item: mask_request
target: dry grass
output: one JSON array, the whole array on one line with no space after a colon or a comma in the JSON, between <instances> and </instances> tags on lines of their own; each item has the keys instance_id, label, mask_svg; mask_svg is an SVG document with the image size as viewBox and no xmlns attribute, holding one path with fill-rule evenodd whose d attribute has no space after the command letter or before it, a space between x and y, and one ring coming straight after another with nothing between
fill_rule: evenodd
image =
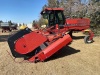
<instances>
[{"instance_id":1,"label":"dry grass","mask_svg":"<svg viewBox=\"0 0 100 75\"><path fill-rule=\"evenodd\" d=\"M100 37L96 37L94 38L95 42L91 44L84 44L83 38L81 33L74 33L75 36L80 35L81 35L81 37L77 37L73 40L72 44L71 44L67 47L66 47L59 51L58 55L55 55L49 59L45 62L41 62L34 64L36 63L30 63L25 61L21 63L16 63L12 58L7 51L11 52L10 51L10 50L6 41L9 33L0 33L0 75L100 75L100 41Z\"/></svg>"}]
</instances>

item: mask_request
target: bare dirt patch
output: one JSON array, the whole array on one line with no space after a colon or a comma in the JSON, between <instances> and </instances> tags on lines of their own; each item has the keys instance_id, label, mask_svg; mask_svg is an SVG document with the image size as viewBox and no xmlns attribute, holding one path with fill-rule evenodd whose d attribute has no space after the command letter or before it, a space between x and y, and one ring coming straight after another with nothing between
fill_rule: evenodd
<instances>
[{"instance_id":1,"label":"bare dirt patch","mask_svg":"<svg viewBox=\"0 0 100 75\"><path fill-rule=\"evenodd\" d=\"M68 46L60 50L57 54L50 58L45 62L33 63L27 62L25 61L21 63L16 63L9 54L10 52L10 50L8 46L7 41L6 41L9 36L9 33L0 33L0 75L100 75L100 37L94 37L94 42L91 44L85 44L83 40L83 35L80 33L74 33L75 37L76 36L72 43ZM79 36L81 37L78 37Z\"/></svg>"}]
</instances>

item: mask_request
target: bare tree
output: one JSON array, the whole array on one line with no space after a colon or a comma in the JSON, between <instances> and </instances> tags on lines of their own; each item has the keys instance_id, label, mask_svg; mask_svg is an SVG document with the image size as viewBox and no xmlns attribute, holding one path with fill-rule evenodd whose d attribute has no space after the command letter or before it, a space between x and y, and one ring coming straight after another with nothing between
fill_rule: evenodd
<instances>
[{"instance_id":1,"label":"bare tree","mask_svg":"<svg viewBox=\"0 0 100 75\"><path fill-rule=\"evenodd\" d=\"M57 0L48 0L48 6L52 8L55 7L57 7Z\"/></svg>"}]
</instances>

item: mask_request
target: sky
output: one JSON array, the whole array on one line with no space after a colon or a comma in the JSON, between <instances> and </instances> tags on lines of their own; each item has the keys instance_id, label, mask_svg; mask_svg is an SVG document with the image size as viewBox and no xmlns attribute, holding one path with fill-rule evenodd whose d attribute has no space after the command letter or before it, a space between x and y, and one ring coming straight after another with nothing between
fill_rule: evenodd
<instances>
[{"instance_id":1,"label":"sky","mask_svg":"<svg viewBox=\"0 0 100 75\"><path fill-rule=\"evenodd\" d=\"M19 23L30 23L34 20L38 20L40 15L40 13L42 9L43 5L47 4L47 0L0 0L0 20L4 21L5 22L11 20L12 22Z\"/></svg>"}]
</instances>

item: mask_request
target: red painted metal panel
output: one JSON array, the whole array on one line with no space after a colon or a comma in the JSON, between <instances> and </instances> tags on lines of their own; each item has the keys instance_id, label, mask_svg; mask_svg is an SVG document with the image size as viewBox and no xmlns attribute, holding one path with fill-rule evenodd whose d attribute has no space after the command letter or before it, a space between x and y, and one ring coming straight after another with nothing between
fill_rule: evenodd
<instances>
[{"instance_id":1,"label":"red painted metal panel","mask_svg":"<svg viewBox=\"0 0 100 75\"><path fill-rule=\"evenodd\" d=\"M25 35L21 38L17 40L15 44L15 48L16 52L20 53L21 54L26 54L32 51L42 44L44 42L48 39L44 36L35 32L31 32L31 33Z\"/></svg>"},{"instance_id":2,"label":"red painted metal panel","mask_svg":"<svg viewBox=\"0 0 100 75\"><path fill-rule=\"evenodd\" d=\"M79 18L75 19L66 19L66 23L68 28L70 29L77 30L81 30L86 29L90 27L90 20L88 18L84 18L80 19L82 18Z\"/></svg>"},{"instance_id":3,"label":"red painted metal panel","mask_svg":"<svg viewBox=\"0 0 100 75\"><path fill-rule=\"evenodd\" d=\"M61 8L45 8L45 10L59 10L63 11L65 9Z\"/></svg>"},{"instance_id":4,"label":"red painted metal panel","mask_svg":"<svg viewBox=\"0 0 100 75\"><path fill-rule=\"evenodd\" d=\"M28 60L31 62L35 62L37 60L42 61L43 61L47 58L46 57L42 51L40 52ZM38 59L36 59L36 58L37 58Z\"/></svg>"},{"instance_id":5,"label":"red painted metal panel","mask_svg":"<svg viewBox=\"0 0 100 75\"><path fill-rule=\"evenodd\" d=\"M75 18L77 19L66 19L67 24L90 24L90 20L87 18L81 18L83 19L79 18Z\"/></svg>"},{"instance_id":6,"label":"red painted metal panel","mask_svg":"<svg viewBox=\"0 0 100 75\"><path fill-rule=\"evenodd\" d=\"M62 38L60 38L56 41L50 45L45 49L42 51L46 57L47 58L54 54L55 53L63 47L70 43L72 41L72 37L71 39L70 35L66 35Z\"/></svg>"},{"instance_id":7,"label":"red painted metal panel","mask_svg":"<svg viewBox=\"0 0 100 75\"><path fill-rule=\"evenodd\" d=\"M43 50L28 60L32 62L35 61L36 56L38 59L38 60L43 61L51 56L63 47L70 43L72 41L72 37L71 39L70 35L66 35L62 38L60 38L56 41Z\"/></svg>"}]
</instances>

